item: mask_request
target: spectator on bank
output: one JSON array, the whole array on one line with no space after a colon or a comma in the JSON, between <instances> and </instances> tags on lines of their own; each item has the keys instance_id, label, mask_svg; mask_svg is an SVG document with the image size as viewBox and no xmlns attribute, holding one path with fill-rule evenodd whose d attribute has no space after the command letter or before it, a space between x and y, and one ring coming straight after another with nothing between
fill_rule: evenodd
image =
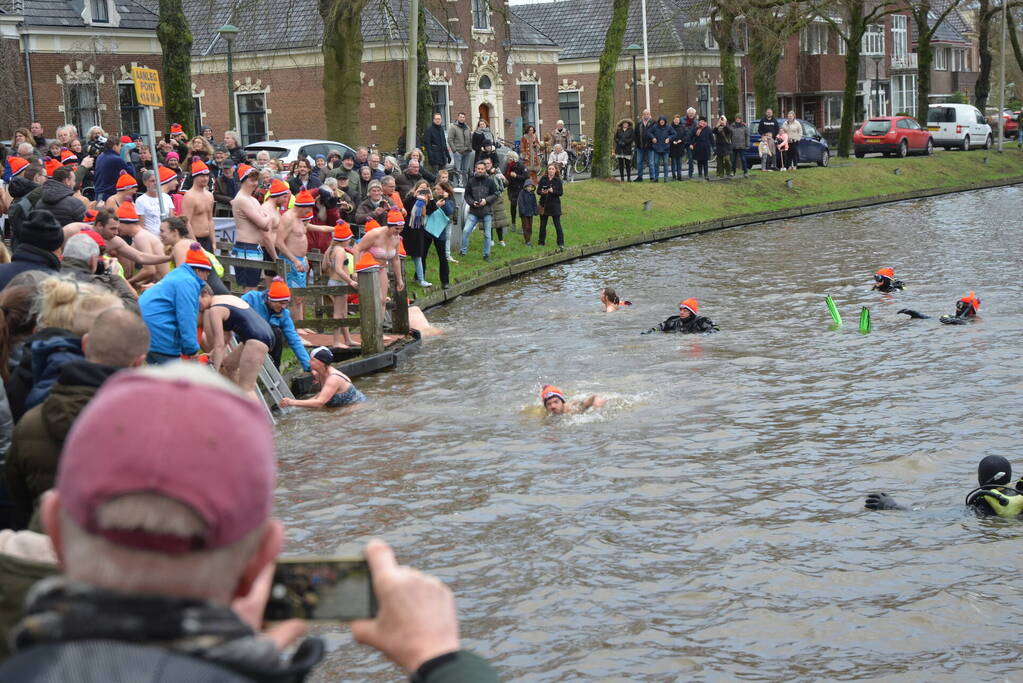
<instances>
[{"instance_id":1,"label":"spectator on bank","mask_svg":"<svg viewBox=\"0 0 1023 683\"><path fill-rule=\"evenodd\" d=\"M521 222L522 232L525 246L532 247L532 226L533 218L538 212L537 199L535 193L536 186L531 178L526 178L523 188L518 197L517 206Z\"/></svg>"},{"instance_id":2,"label":"spectator on bank","mask_svg":"<svg viewBox=\"0 0 1023 683\"><path fill-rule=\"evenodd\" d=\"M236 165L246 163L247 159L243 148L241 142L239 134L236 131L230 130L224 132L224 146L228 154Z\"/></svg>"},{"instance_id":3,"label":"spectator on bank","mask_svg":"<svg viewBox=\"0 0 1023 683\"><path fill-rule=\"evenodd\" d=\"M40 270L52 273L58 272L60 268L59 256L64 240L64 233L60 224L48 210L33 210L26 219L19 234L19 244L12 254L11 263L0 265L0 291L16 276L28 270Z\"/></svg>"},{"instance_id":4,"label":"spectator on bank","mask_svg":"<svg viewBox=\"0 0 1023 683\"><path fill-rule=\"evenodd\" d=\"M540 145L540 140L533 125L527 125L520 141L520 150L521 160L534 182L540 170L542 161Z\"/></svg>"},{"instance_id":5,"label":"spectator on bank","mask_svg":"<svg viewBox=\"0 0 1023 683\"><path fill-rule=\"evenodd\" d=\"M427 206L433 202L432 192L427 181L420 179L406 195L403 202L407 218L405 227L402 233L402 239L407 255L413 262L415 271L415 279L420 286L425 288L433 285L425 279L424 257L426 229Z\"/></svg>"},{"instance_id":6,"label":"spectator on bank","mask_svg":"<svg viewBox=\"0 0 1023 683\"><path fill-rule=\"evenodd\" d=\"M340 159L339 165L327 174L330 176L340 178L343 176L349 178L349 183L354 185L358 178L358 174L355 165L355 156L350 152L345 152Z\"/></svg>"},{"instance_id":7,"label":"spectator on bank","mask_svg":"<svg viewBox=\"0 0 1023 683\"><path fill-rule=\"evenodd\" d=\"M709 180L708 165L710 157L714 148L711 129L707 126L707 122L706 118L701 116L698 120L697 127L694 132L693 139L690 145L697 167L698 177Z\"/></svg>"},{"instance_id":8,"label":"spectator on bank","mask_svg":"<svg viewBox=\"0 0 1023 683\"><path fill-rule=\"evenodd\" d=\"M510 224L513 228L517 219L517 204L518 196L521 191L525 181L528 176L528 172L524 164L521 162L518 154L514 152L508 152L506 159L506 167L503 175L506 180L506 184L507 194L510 205Z\"/></svg>"},{"instance_id":9,"label":"spectator on bank","mask_svg":"<svg viewBox=\"0 0 1023 683\"><path fill-rule=\"evenodd\" d=\"M790 110L787 115L786 121L782 124L782 128L787 135L788 149L785 160L786 162L785 169L797 170L799 161L798 150L798 144L802 137L803 131L801 122L796 119L795 112Z\"/></svg>"},{"instance_id":10,"label":"spectator on bank","mask_svg":"<svg viewBox=\"0 0 1023 683\"><path fill-rule=\"evenodd\" d=\"M384 196L383 186L379 181L373 180L368 183L366 198L361 202L356 210L355 221L357 225L364 226L367 220L372 219L382 225L386 222L387 213L390 209L390 199Z\"/></svg>"},{"instance_id":11,"label":"spectator on bank","mask_svg":"<svg viewBox=\"0 0 1023 683\"><path fill-rule=\"evenodd\" d=\"M75 125L71 124L66 124L57 128L55 133L56 139L54 142L58 143L62 149L67 148L72 140L79 137L78 131Z\"/></svg>"},{"instance_id":12,"label":"spectator on bank","mask_svg":"<svg viewBox=\"0 0 1023 683\"><path fill-rule=\"evenodd\" d=\"M382 194L383 198L388 201L390 210L398 210L404 217L406 213L404 207L404 201L401 195L397 190L396 181L392 176L386 176L381 180Z\"/></svg>"},{"instance_id":13,"label":"spectator on bank","mask_svg":"<svg viewBox=\"0 0 1023 683\"><path fill-rule=\"evenodd\" d=\"M650 152L651 157L650 168L650 177L653 182L659 182L659 169L663 164L664 178L667 183L669 170L668 155L671 143L675 136L675 130L668 124L667 117L659 116L655 125L647 131L647 136L651 142Z\"/></svg>"},{"instance_id":14,"label":"spectator on bank","mask_svg":"<svg viewBox=\"0 0 1023 683\"><path fill-rule=\"evenodd\" d=\"M150 331L151 342L146 359L148 364L164 364L185 356L195 356L200 350L197 334L198 317L200 310L200 293L213 266L197 242L186 257L186 263L175 268L158 283L144 292L140 298L139 305L142 317Z\"/></svg>"},{"instance_id":15,"label":"spectator on bank","mask_svg":"<svg viewBox=\"0 0 1023 683\"><path fill-rule=\"evenodd\" d=\"M731 173L730 159L732 151L732 132L724 115L721 115L718 119L717 123L713 130L713 136L716 160L716 173L717 177L722 178L728 177Z\"/></svg>"},{"instance_id":16,"label":"spectator on bank","mask_svg":"<svg viewBox=\"0 0 1023 683\"><path fill-rule=\"evenodd\" d=\"M478 122L477 127L472 136L472 148L475 153L473 168L486 157L490 158L495 166L497 165L496 147L497 143L493 133L488 125L488 121L481 118Z\"/></svg>"},{"instance_id":17,"label":"spectator on bank","mask_svg":"<svg viewBox=\"0 0 1023 683\"><path fill-rule=\"evenodd\" d=\"M435 248L439 263L439 272L442 289L448 289L449 285L448 238L451 220L454 214L455 203L453 187L447 182L440 182L432 190L433 196L432 200L427 206L426 227L422 257L425 270L431 245Z\"/></svg>"},{"instance_id":18,"label":"spectator on bank","mask_svg":"<svg viewBox=\"0 0 1023 683\"><path fill-rule=\"evenodd\" d=\"M321 183L326 176L328 170L326 158L323 154L317 154L314 159L311 171L311 177L318 179ZM259 168L258 163L256 168Z\"/></svg>"},{"instance_id":19,"label":"spectator on bank","mask_svg":"<svg viewBox=\"0 0 1023 683\"><path fill-rule=\"evenodd\" d=\"M652 152L653 143L649 135L650 129L657 124L652 118L649 110L645 109L635 127L636 149L637 182L642 182L643 178L644 168Z\"/></svg>"},{"instance_id":20,"label":"spectator on bank","mask_svg":"<svg viewBox=\"0 0 1023 683\"><path fill-rule=\"evenodd\" d=\"M220 166L221 172L214 184L215 216L220 217L228 217L232 215L231 202L237 194L239 186L235 173L235 165L233 160L225 157Z\"/></svg>"},{"instance_id":21,"label":"spectator on bank","mask_svg":"<svg viewBox=\"0 0 1023 683\"><path fill-rule=\"evenodd\" d=\"M127 310L138 312L137 294L121 275L113 275L99 269L101 263L100 250L100 242L104 239L97 233L91 231L87 234L83 232L69 238L64 245L60 272L74 278L76 281L100 286L119 297Z\"/></svg>"},{"instance_id":22,"label":"spectator on bank","mask_svg":"<svg viewBox=\"0 0 1023 683\"><path fill-rule=\"evenodd\" d=\"M772 166L775 171L782 169L779 162L777 144L781 128L780 123L774 116L774 112L772 108L768 108L765 112L765 114L759 123L757 131L761 138L767 133L771 133L772 143L772 150L776 156L772 161Z\"/></svg>"},{"instance_id":23,"label":"spectator on bank","mask_svg":"<svg viewBox=\"0 0 1023 683\"><path fill-rule=\"evenodd\" d=\"M750 145L750 134L748 126L744 122L741 114L736 114L730 127L732 135L731 170L731 175L734 176L741 165L742 169L743 177L748 177L749 166L746 156L746 152Z\"/></svg>"},{"instance_id":24,"label":"spectator on bank","mask_svg":"<svg viewBox=\"0 0 1023 683\"><path fill-rule=\"evenodd\" d=\"M25 160L15 157L10 161L18 170L12 178L7 188L10 195L10 202L7 213L7 220L11 238L11 245L12 249L16 248L19 241L20 229L34 205L30 197L33 192L40 188L47 178L41 166L30 164Z\"/></svg>"},{"instance_id":25,"label":"spectator on bank","mask_svg":"<svg viewBox=\"0 0 1023 683\"><path fill-rule=\"evenodd\" d=\"M550 143L552 147L560 144L563 150L567 151L571 149L572 137L570 130L566 128L563 120L558 120L554 128L550 133Z\"/></svg>"},{"instance_id":26,"label":"spectator on bank","mask_svg":"<svg viewBox=\"0 0 1023 683\"><path fill-rule=\"evenodd\" d=\"M556 165L562 178L567 177L569 165L569 157L567 151L563 149L560 144L555 144L548 160L549 164Z\"/></svg>"},{"instance_id":27,"label":"spectator on bank","mask_svg":"<svg viewBox=\"0 0 1023 683\"><path fill-rule=\"evenodd\" d=\"M357 205L362 203L368 196L368 192L370 183L374 182L371 171L368 166L363 166L358 169L356 182L353 186L350 182L350 193L356 201Z\"/></svg>"},{"instance_id":28,"label":"spectator on bank","mask_svg":"<svg viewBox=\"0 0 1023 683\"><path fill-rule=\"evenodd\" d=\"M424 180L428 183L432 183L436 182L436 176L430 173L423 168L419 160L413 158L408 161L408 164L401 176L401 178L395 177L396 190L400 194L404 196L420 181Z\"/></svg>"},{"instance_id":29,"label":"spectator on bank","mask_svg":"<svg viewBox=\"0 0 1023 683\"><path fill-rule=\"evenodd\" d=\"M776 170L774 166L774 161L776 154L775 142L771 133L767 131L761 138L758 144L758 151L761 161L761 171L771 171Z\"/></svg>"},{"instance_id":30,"label":"spectator on bank","mask_svg":"<svg viewBox=\"0 0 1023 683\"><path fill-rule=\"evenodd\" d=\"M561 221L562 210L561 203L561 197L563 193L563 186L562 181L557 172L557 166L553 163L548 165L546 174L541 177L537 190L539 197L540 227L538 245L544 247L546 238L546 228L549 217L553 222L556 232L558 249L564 249L564 236Z\"/></svg>"},{"instance_id":31,"label":"spectator on bank","mask_svg":"<svg viewBox=\"0 0 1023 683\"><path fill-rule=\"evenodd\" d=\"M103 201L116 192L116 182L122 170L135 176L135 171L120 155L122 144L118 138L111 136L105 144L105 149L96 160L94 167L94 188L97 201Z\"/></svg>"},{"instance_id":32,"label":"spectator on bank","mask_svg":"<svg viewBox=\"0 0 1023 683\"><path fill-rule=\"evenodd\" d=\"M339 185L347 185L348 181L347 177L338 178L328 176L323 182L316 196L314 215L311 221L312 225L333 226L340 220L348 221L353 219L354 201ZM306 234L310 250L316 249L324 254L331 245L331 233L309 229Z\"/></svg>"},{"instance_id":33,"label":"spectator on bank","mask_svg":"<svg viewBox=\"0 0 1023 683\"><path fill-rule=\"evenodd\" d=\"M442 118L441 114L437 113L433 117L432 125L429 126L424 136L427 156L430 166L434 172L442 168L446 167L451 158L448 148L446 136L442 123Z\"/></svg>"},{"instance_id":34,"label":"spectator on bank","mask_svg":"<svg viewBox=\"0 0 1023 683\"><path fill-rule=\"evenodd\" d=\"M776 155L775 162L777 170L784 171L787 169L787 159L789 152L789 143L787 133L783 127L777 134L776 145Z\"/></svg>"},{"instance_id":35,"label":"spectator on bank","mask_svg":"<svg viewBox=\"0 0 1023 683\"><path fill-rule=\"evenodd\" d=\"M621 182L631 182L632 162L635 145L635 132L632 123L629 119L624 119L618 122L614 138L614 153Z\"/></svg>"},{"instance_id":36,"label":"spectator on bank","mask_svg":"<svg viewBox=\"0 0 1023 683\"><path fill-rule=\"evenodd\" d=\"M459 112L454 123L449 126L447 133L447 141L453 156L453 164L462 176L463 183L469 174L472 160L472 134L466 122L466 116L464 112Z\"/></svg>"},{"instance_id":37,"label":"spectator on bank","mask_svg":"<svg viewBox=\"0 0 1023 683\"><path fill-rule=\"evenodd\" d=\"M668 155L671 167L672 179L676 181L682 181L682 159L686 157L687 139L681 115L674 115L671 126L675 134L670 142ZM667 171L665 174L665 180L667 180Z\"/></svg>"},{"instance_id":38,"label":"spectator on bank","mask_svg":"<svg viewBox=\"0 0 1023 683\"><path fill-rule=\"evenodd\" d=\"M293 173L289 179L289 183L292 194L296 195L300 192L305 189L311 190L317 188L322 184L319 178L312 174L312 170L308 160L303 158L296 161L293 167Z\"/></svg>"},{"instance_id":39,"label":"spectator on bank","mask_svg":"<svg viewBox=\"0 0 1023 683\"><path fill-rule=\"evenodd\" d=\"M474 165L474 175L466 182L464 197L468 210L463 229L460 254L464 256L468 251L469 238L479 223L483 222L484 236L483 256L485 261L489 261L492 242L493 210L493 204L499 201L498 190L495 180L488 175L486 163L482 159Z\"/></svg>"}]
</instances>

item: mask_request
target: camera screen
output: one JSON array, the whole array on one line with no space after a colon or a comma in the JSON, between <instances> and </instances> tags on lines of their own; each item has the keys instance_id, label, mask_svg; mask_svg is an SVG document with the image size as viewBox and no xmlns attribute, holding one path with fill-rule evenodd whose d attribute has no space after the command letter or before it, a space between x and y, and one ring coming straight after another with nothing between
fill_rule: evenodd
<instances>
[{"instance_id":1,"label":"camera screen","mask_svg":"<svg viewBox=\"0 0 1023 683\"><path fill-rule=\"evenodd\" d=\"M347 621L374 617L376 613L376 601L372 591L371 576L366 560L359 558L334 559L326 558L302 559L279 559L264 616L265 621L278 621L295 618L308 620Z\"/></svg>"}]
</instances>

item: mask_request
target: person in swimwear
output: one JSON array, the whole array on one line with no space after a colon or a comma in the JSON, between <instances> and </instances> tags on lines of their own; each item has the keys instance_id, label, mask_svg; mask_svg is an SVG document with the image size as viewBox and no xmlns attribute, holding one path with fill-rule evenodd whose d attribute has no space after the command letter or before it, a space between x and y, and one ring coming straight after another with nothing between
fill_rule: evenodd
<instances>
[{"instance_id":1,"label":"person in swimwear","mask_svg":"<svg viewBox=\"0 0 1023 683\"><path fill-rule=\"evenodd\" d=\"M606 405L606 399L596 395L591 395L580 401L568 401L563 391L552 385L544 385L541 389L540 396L544 409L550 414L556 414L581 413L590 408L598 408Z\"/></svg>"},{"instance_id":2,"label":"person in swimwear","mask_svg":"<svg viewBox=\"0 0 1023 683\"><path fill-rule=\"evenodd\" d=\"M316 408L325 407L342 407L366 401L367 397L355 387L351 379L332 366L333 354L328 348L321 346L314 349L310 354L311 370L314 377L321 388L318 394L308 399L299 399L283 398L280 403L281 407L291 406Z\"/></svg>"},{"instance_id":3,"label":"person in swimwear","mask_svg":"<svg viewBox=\"0 0 1023 683\"><path fill-rule=\"evenodd\" d=\"M872 290L888 293L898 290L900 291L904 289L904 282L895 278L894 271L891 267L883 267L874 274L874 283Z\"/></svg>"},{"instance_id":4,"label":"person in swimwear","mask_svg":"<svg viewBox=\"0 0 1023 683\"><path fill-rule=\"evenodd\" d=\"M351 250L351 244L354 237L349 224L340 218L336 224L330 247L324 256L321 267L328 279L327 286L349 286L358 289L357 280L353 277L354 267L354 260ZM344 349L356 346L348 327L336 328L333 335L333 345ZM332 296L334 319L344 319L348 317L348 297L344 295Z\"/></svg>"},{"instance_id":5,"label":"person in swimwear","mask_svg":"<svg viewBox=\"0 0 1023 683\"><path fill-rule=\"evenodd\" d=\"M382 306L387 302L388 286L387 266L390 265L394 275L396 292L402 293L406 290L403 278L403 269L398 251L402 232L405 224L404 217L397 211L388 211L386 229L376 229L368 231L357 245L354 255L354 260L357 265L362 254L368 251L376 260L378 264L382 266L379 271L381 294L380 298ZM383 317L385 309L381 309L381 314Z\"/></svg>"},{"instance_id":6,"label":"person in swimwear","mask_svg":"<svg viewBox=\"0 0 1023 683\"><path fill-rule=\"evenodd\" d=\"M995 516L1006 518L1015 518L1023 514L1023 478L1011 487L1012 471L1010 462L1002 456L990 455L982 459L978 466L978 486L967 495L965 504L978 516L986 517ZM872 510L894 510L907 511L913 509L898 503L886 493L871 493L866 497L865 508Z\"/></svg>"},{"instance_id":7,"label":"person in swimwear","mask_svg":"<svg viewBox=\"0 0 1023 683\"><path fill-rule=\"evenodd\" d=\"M275 336L268 322L239 297L231 295L214 295L212 290L207 284L200 293L200 308L204 310L203 319L203 350L210 352L211 364L214 370L220 372L233 381L245 391L251 393L255 391L258 374L270 349L274 346ZM238 345L228 353L229 333L233 333Z\"/></svg>"},{"instance_id":8,"label":"person in swimwear","mask_svg":"<svg viewBox=\"0 0 1023 683\"><path fill-rule=\"evenodd\" d=\"M681 333L709 333L718 331L717 326L708 318L698 315L699 304L697 300L691 297L679 303L679 315L670 317L656 326L642 333L647 334L657 331L668 333L674 332Z\"/></svg>"},{"instance_id":9,"label":"person in swimwear","mask_svg":"<svg viewBox=\"0 0 1023 683\"><path fill-rule=\"evenodd\" d=\"M633 304L629 301L621 301L613 288L609 287L605 287L602 291L601 296L601 303L604 312L615 312L622 306L629 306Z\"/></svg>"},{"instance_id":10,"label":"person in swimwear","mask_svg":"<svg viewBox=\"0 0 1023 683\"><path fill-rule=\"evenodd\" d=\"M976 317L981 303L979 299L972 290L971 292L957 301L954 315L945 314L940 316L939 321L944 324L950 324L961 325L965 324ZM928 319L931 317L910 309L901 309L897 313L909 315L912 319Z\"/></svg>"}]
</instances>

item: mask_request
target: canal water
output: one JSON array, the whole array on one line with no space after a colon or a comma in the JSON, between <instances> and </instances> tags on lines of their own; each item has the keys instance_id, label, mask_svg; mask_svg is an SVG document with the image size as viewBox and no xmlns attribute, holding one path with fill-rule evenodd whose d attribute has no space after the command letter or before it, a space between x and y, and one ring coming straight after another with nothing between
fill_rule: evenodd
<instances>
[{"instance_id":1,"label":"canal water","mask_svg":"<svg viewBox=\"0 0 1023 683\"><path fill-rule=\"evenodd\" d=\"M1023 473L1023 347L1022 188L1014 186L698 235L579 260L483 290L428 314L447 334L428 343L402 370L357 381L372 403L354 415L295 411L280 422L278 514L289 528L288 554L349 552L374 535L393 543L401 561L441 576L457 593L464 643L490 659L508 681L880 679L902 681L1018 678L1023 614L1022 522L970 517L962 505L983 455L1003 454ZM338 629L326 629L330 659L314 680L400 680L394 667ZM691 295L722 330L709 336L641 335ZM607 408L580 416L545 418L539 412L538 388L551 381L576 397L595 392L611 398ZM982 299L981 318L966 326L942 326L936 319L971 289ZM864 511L864 495L879 489L917 507L912 513ZM890 265L909 287L893 296L871 292L872 273ZM609 284L635 305L614 314L599 313L599 291ZM823 302L831 294L847 322L833 329ZM872 310L873 332L860 335L856 323L861 305ZM906 306L935 317L913 321L896 312Z\"/></svg>"}]
</instances>

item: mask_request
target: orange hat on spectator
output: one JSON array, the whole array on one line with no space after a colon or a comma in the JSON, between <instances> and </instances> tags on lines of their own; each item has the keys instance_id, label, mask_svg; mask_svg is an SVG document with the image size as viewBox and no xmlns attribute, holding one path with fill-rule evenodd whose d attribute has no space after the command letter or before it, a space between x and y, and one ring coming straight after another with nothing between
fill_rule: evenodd
<instances>
[{"instance_id":1,"label":"orange hat on spectator","mask_svg":"<svg viewBox=\"0 0 1023 683\"><path fill-rule=\"evenodd\" d=\"M380 266L369 251L365 251L355 265L355 272L369 272L380 269Z\"/></svg>"},{"instance_id":2,"label":"orange hat on spectator","mask_svg":"<svg viewBox=\"0 0 1023 683\"><path fill-rule=\"evenodd\" d=\"M315 205L315 200L312 194L308 190L304 189L299 192L295 198L295 206L306 207L311 207Z\"/></svg>"},{"instance_id":3,"label":"orange hat on spectator","mask_svg":"<svg viewBox=\"0 0 1023 683\"><path fill-rule=\"evenodd\" d=\"M170 125L170 133L173 134L183 133L183 127L180 123L175 123Z\"/></svg>"},{"instance_id":4,"label":"orange hat on spectator","mask_svg":"<svg viewBox=\"0 0 1023 683\"><path fill-rule=\"evenodd\" d=\"M405 225L405 220L403 216L400 211L396 210L390 210L387 215L387 222L388 226L397 225Z\"/></svg>"},{"instance_id":5,"label":"orange hat on spectator","mask_svg":"<svg viewBox=\"0 0 1023 683\"><path fill-rule=\"evenodd\" d=\"M197 242L192 242L186 255L185 264L197 268L212 270L211 262L202 248Z\"/></svg>"},{"instance_id":6,"label":"orange hat on spectator","mask_svg":"<svg viewBox=\"0 0 1023 683\"><path fill-rule=\"evenodd\" d=\"M159 173L160 185L165 185L178 178L177 174L172 170L164 166L160 166L158 170Z\"/></svg>"},{"instance_id":7,"label":"orange hat on spectator","mask_svg":"<svg viewBox=\"0 0 1023 683\"><path fill-rule=\"evenodd\" d=\"M566 395L558 388L552 385L544 385L541 389L540 395L543 405L546 405L547 401L552 398L558 398L567 403Z\"/></svg>"},{"instance_id":8,"label":"orange hat on spectator","mask_svg":"<svg viewBox=\"0 0 1023 683\"><path fill-rule=\"evenodd\" d=\"M201 175L209 175L210 171L207 165L200 159L194 159L191 165L191 175L193 178Z\"/></svg>"},{"instance_id":9,"label":"orange hat on spectator","mask_svg":"<svg viewBox=\"0 0 1023 683\"><path fill-rule=\"evenodd\" d=\"M237 166L236 178L240 181L245 180L248 175L253 174L258 174L258 170L250 165L242 163Z\"/></svg>"},{"instance_id":10,"label":"orange hat on spectator","mask_svg":"<svg viewBox=\"0 0 1023 683\"><path fill-rule=\"evenodd\" d=\"M67 149L63 149L60 153L60 159L61 163L65 165L74 164L78 163L79 159L74 153Z\"/></svg>"},{"instance_id":11,"label":"orange hat on spectator","mask_svg":"<svg viewBox=\"0 0 1023 683\"><path fill-rule=\"evenodd\" d=\"M697 315L699 306L697 299L692 297L682 301L679 305L679 310L682 310L684 308L689 310L692 314Z\"/></svg>"},{"instance_id":12,"label":"orange hat on spectator","mask_svg":"<svg viewBox=\"0 0 1023 683\"><path fill-rule=\"evenodd\" d=\"M139 223L139 217L132 201L126 201L121 203L116 212L118 220L123 223Z\"/></svg>"},{"instance_id":13,"label":"orange hat on spectator","mask_svg":"<svg viewBox=\"0 0 1023 683\"><path fill-rule=\"evenodd\" d=\"M364 233L367 233L375 229L382 227L375 219L370 218L365 221L364 226Z\"/></svg>"},{"instance_id":14,"label":"orange hat on spectator","mask_svg":"<svg viewBox=\"0 0 1023 683\"><path fill-rule=\"evenodd\" d=\"M291 298L291 292L285 281L277 276L272 281L267 291L267 298L271 301L289 301Z\"/></svg>"},{"instance_id":15,"label":"orange hat on spectator","mask_svg":"<svg viewBox=\"0 0 1023 683\"><path fill-rule=\"evenodd\" d=\"M56 159L50 159L44 163L45 170L48 177L52 177L54 173L57 169L63 167L60 161Z\"/></svg>"},{"instance_id":16,"label":"orange hat on spectator","mask_svg":"<svg viewBox=\"0 0 1023 683\"><path fill-rule=\"evenodd\" d=\"M270 183L269 194L272 197L278 197L286 195L290 193L290 188L288 184L277 178L273 178Z\"/></svg>"},{"instance_id":17,"label":"orange hat on spectator","mask_svg":"<svg viewBox=\"0 0 1023 683\"><path fill-rule=\"evenodd\" d=\"M338 220L334 229L333 237L333 241L344 241L352 239L354 235L351 230L349 224L343 220Z\"/></svg>"},{"instance_id":18,"label":"orange hat on spectator","mask_svg":"<svg viewBox=\"0 0 1023 683\"><path fill-rule=\"evenodd\" d=\"M126 171L122 170L119 175L116 184L117 191L137 188L137 181L133 176Z\"/></svg>"},{"instance_id":19,"label":"orange hat on spectator","mask_svg":"<svg viewBox=\"0 0 1023 683\"><path fill-rule=\"evenodd\" d=\"M131 137L127 135L122 135L120 138L120 142L121 144L125 144L132 143L133 141Z\"/></svg>"},{"instance_id":20,"label":"orange hat on spectator","mask_svg":"<svg viewBox=\"0 0 1023 683\"><path fill-rule=\"evenodd\" d=\"M89 224L94 224L98 213L97 211L92 209L87 209L83 218L83 222Z\"/></svg>"},{"instance_id":21,"label":"orange hat on spectator","mask_svg":"<svg viewBox=\"0 0 1023 683\"><path fill-rule=\"evenodd\" d=\"M24 170L29 165L28 161L19 157L11 157L9 160L9 164L11 171L11 177L16 176Z\"/></svg>"}]
</instances>

